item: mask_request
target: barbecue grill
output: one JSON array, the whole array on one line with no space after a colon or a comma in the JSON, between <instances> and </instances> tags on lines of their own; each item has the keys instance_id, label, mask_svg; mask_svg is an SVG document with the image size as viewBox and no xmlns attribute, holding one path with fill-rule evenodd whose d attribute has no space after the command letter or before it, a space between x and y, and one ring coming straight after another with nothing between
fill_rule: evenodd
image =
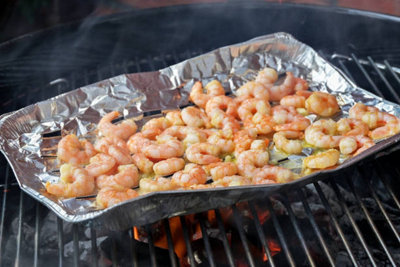
<instances>
[{"instance_id":1,"label":"barbecue grill","mask_svg":"<svg viewBox=\"0 0 400 267\"><path fill-rule=\"evenodd\" d=\"M89 224L72 224L64 222L20 190L11 169L2 155L0 161L1 184L0 251L0 264L4 266L46 265L57 266L177 266L182 265L199 266L310 266L336 265L341 266L395 266L400 264L400 203L398 197L400 167L397 160L400 153L394 146L375 157L368 158L361 163L330 176L321 176L319 181L250 202L241 202L229 207L191 215L177 217L115 233ZM279 31L286 31L313 48L338 67L359 86L396 103L400 103L399 18L375 13L339 8L250 2L246 3L204 4L139 10L60 26L0 44L0 90L3 101L0 105L0 113L9 112L87 84L121 74L157 70L221 46L239 42L261 35Z\"/></svg>"}]
</instances>

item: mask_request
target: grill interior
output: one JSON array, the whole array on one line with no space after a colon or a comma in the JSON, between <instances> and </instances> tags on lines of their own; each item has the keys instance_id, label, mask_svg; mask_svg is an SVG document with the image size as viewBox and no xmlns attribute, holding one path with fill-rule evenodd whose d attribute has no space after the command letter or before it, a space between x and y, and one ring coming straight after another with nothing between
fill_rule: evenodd
<instances>
[{"instance_id":1,"label":"grill interior","mask_svg":"<svg viewBox=\"0 0 400 267\"><path fill-rule=\"evenodd\" d=\"M4 157L0 156L1 215L0 220L0 266L46 265L53 266L187 266L257 266L261 265L280 266L324 266L328 265L349 266L395 266L400 264L400 203L398 199L400 167L397 161L400 153L393 147L376 159L370 158L355 166L318 182L251 202L246 202L213 211L163 221L136 229L141 235L140 241L135 238L135 232L132 228L119 232L112 232L87 225L65 223L46 208L20 190L12 172ZM48 70L55 66L46 66L46 60L31 62L28 57L23 57L10 67L4 59L0 65L0 88L3 101L0 105L0 114L12 111L87 84L120 74L156 70L200 54L214 47L237 42L235 38L222 36L223 42L205 42L200 49L198 45L188 45L191 49L178 45L171 52L164 49L125 56L126 50L122 49L111 59L92 59L89 69L86 62L70 62L64 57L64 73L58 69L47 76ZM306 43L319 48L323 56L342 70L359 86L399 104L400 80L398 49L377 47L372 43L352 42L355 48L343 48L337 41L307 38L307 33L301 38L312 41ZM294 28L290 23L264 32L252 29L243 39L266 33ZM174 251L178 234L181 238L188 255L179 259ZM157 247L161 232L165 233L167 249ZM301 24L308 27L321 21L311 19ZM178 221L182 227L176 230L171 223ZM390 43L395 33L385 39ZM388 25L385 31L390 32L393 26ZM173 20L173 12L166 17ZM32 71L32 76L22 74ZM194 235L203 237L195 240ZM193 43L200 41L194 37ZM276 245L281 250L277 254ZM310 15L306 11L302 16ZM75 65L78 71L72 71Z\"/></svg>"}]
</instances>

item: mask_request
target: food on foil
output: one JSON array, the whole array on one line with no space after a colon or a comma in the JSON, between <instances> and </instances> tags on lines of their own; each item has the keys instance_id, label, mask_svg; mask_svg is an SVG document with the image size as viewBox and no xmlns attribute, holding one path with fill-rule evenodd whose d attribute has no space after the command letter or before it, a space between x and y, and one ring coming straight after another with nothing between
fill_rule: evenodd
<instances>
[{"instance_id":1,"label":"food on foil","mask_svg":"<svg viewBox=\"0 0 400 267\"><path fill-rule=\"evenodd\" d=\"M134 119L125 120L117 124L111 122L121 116L117 110L106 114L97 125L98 136L94 143L72 134L63 137L58 145L57 157L60 163L60 180L56 183L47 182L45 187L48 193L64 198L86 196L96 194L96 203L98 208L106 208L143 194L157 191L208 188L256 184L269 184L289 182L317 170L331 168L339 164L341 158L345 159L359 154L375 144L374 140L389 137L400 132L400 120L392 115L361 103L357 103L349 110L349 117L335 121L334 117L341 109L335 96L325 92L309 92L307 81L288 72L279 84L276 69L265 68L257 73L255 80L244 84L235 92L235 96L226 95L225 90L219 81L214 80L203 86L200 81L195 82L190 93L190 100L197 106L189 106L179 110L169 111L165 116L151 119L145 123L138 133ZM301 172L297 173L288 168L277 166L270 160L272 151L288 157L292 155L303 155ZM307 157L303 152L305 148L311 149L311 153ZM312 114L317 118L312 120L307 116Z\"/></svg>"}]
</instances>

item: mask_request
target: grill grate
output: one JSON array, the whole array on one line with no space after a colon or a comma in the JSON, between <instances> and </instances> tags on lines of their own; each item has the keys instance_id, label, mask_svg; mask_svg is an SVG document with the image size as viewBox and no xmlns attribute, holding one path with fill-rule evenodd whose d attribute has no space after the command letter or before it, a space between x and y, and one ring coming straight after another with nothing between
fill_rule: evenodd
<instances>
[{"instance_id":1,"label":"grill grate","mask_svg":"<svg viewBox=\"0 0 400 267\"><path fill-rule=\"evenodd\" d=\"M238 259L243 259L245 265L256 266L263 262L259 254L254 252L254 244L258 244L262 255L266 255L269 266L284 265L297 266L340 265L344 262L355 265L400 265L400 256L394 249L400 247L400 203L395 193L398 186L392 180L400 175L400 170L395 161L395 153L380 159L363 163L352 169L328 178L324 181L306 185L291 192L284 192L256 202L249 202L247 212L240 203L229 208L238 237L233 238L232 229L228 229L222 212L227 209L215 210L215 228L206 214L197 214L203 247L200 251L192 239L192 227L184 216L179 217L184 244L187 250L187 261L177 258L174 249L177 245L174 241L175 230L168 219L144 227L147 242L136 241L134 230L110 233L88 226L65 223L20 190L10 169L2 155L0 159L2 196L0 231L0 265L22 266L32 263L36 266L52 263L59 266L97 266L101 265L165 266L191 265L218 266L223 262L226 266L239 265ZM180 54L176 53L132 60L81 73L73 73L67 78L57 79L41 89L19 88L4 103L1 112L8 112L86 84L123 73L147 71L162 68L198 54L203 51L189 51ZM399 104L400 98L396 88L400 86L399 69L392 67L388 61L377 63L370 57L361 60L355 55L346 56L334 54L330 59L360 86ZM156 247L159 229L164 229L166 236L167 251ZM269 244L273 241L278 242L282 251L274 257ZM269 228L258 211L261 205L263 212L268 212ZM52 245L57 247L51 252ZM217 247L216 239L221 243Z\"/></svg>"}]
</instances>

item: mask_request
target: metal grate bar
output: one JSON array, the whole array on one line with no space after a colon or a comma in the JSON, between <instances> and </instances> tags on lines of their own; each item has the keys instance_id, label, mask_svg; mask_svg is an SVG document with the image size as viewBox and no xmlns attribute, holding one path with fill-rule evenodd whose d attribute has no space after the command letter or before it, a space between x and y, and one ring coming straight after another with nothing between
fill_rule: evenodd
<instances>
[{"instance_id":1,"label":"metal grate bar","mask_svg":"<svg viewBox=\"0 0 400 267\"><path fill-rule=\"evenodd\" d=\"M311 266L315 266L315 264L310 253L303 235L299 226L297 222L297 220L290 205L287 200L288 198L286 194L284 194L284 198L283 202L288 212L289 217L295 230L296 234L300 241L302 247Z\"/></svg>"},{"instance_id":2,"label":"metal grate bar","mask_svg":"<svg viewBox=\"0 0 400 267\"><path fill-rule=\"evenodd\" d=\"M330 180L331 184L334 191L339 201L339 203L342 209L345 213L349 220L355 232L365 251L373 266L377 266L375 261L372 255L370 250L367 245L363 236L362 235L360 230L357 225L346 204L344 199L337 186L336 182L332 179Z\"/></svg>"},{"instance_id":3,"label":"metal grate bar","mask_svg":"<svg viewBox=\"0 0 400 267\"><path fill-rule=\"evenodd\" d=\"M251 254L247 240L242 224L239 213L235 205L233 205L232 208L235 222L237 230L239 234L239 236L242 242L243 247L246 255L247 261L248 259L249 266L255 266L254 260Z\"/></svg>"},{"instance_id":4,"label":"metal grate bar","mask_svg":"<svg viewBox=\"0 0 400 267\"><path fill-rule=\"evenodd\" d=\"M318 238L331 266L335 266L335 263L322 235L316 222L309 206L302 189L298 189L298 195L299 195L306 212L308 219L309 219L314 231Z\"/></svg>"},{"instance_id":5,"label":"metal grate bar","mask_svg":"<svg viewBox=\"0 0 400 267\"><path fill-rule=\"evenodd\" d=\"M267 197L266 202L266 206L268 209L270 213L271 218L273 222L274 227L277 233L282 248L285 253L287 259L290 265L291 266L295 266L294 260L291 254L284 236L283 233L282 229L275 214L270 201Z\"/></svg>"},{"instance_id":6,"label":"metal grate bar","mask_svg":"<svg viewBox=\"0 0 400 267\"><path fill-rule=\"evenodd\" d=\"M204 244L207 254L208 257L207 258L210 265L210 266L214 267L216 266L210 243L208 237L207 230L205 226L204 220L201 216L199 219L199 221L203 240Z\"/></svg>"},{"instance_id":7,"label":"metal grate bar","mask_svg":"<svg viewBox=\"0 0 400 267\"><path fill-rule=\"evenodd\" d=\"M370 76L365 69L361 64L358 59L354 54L351 54L352 59L353 59L357 66L361 71L367 80L370 84L372 88L373 91L378 95L383 98L385 98L382 93L377 87L376 85L372 80Z\"/></svg>"},{"instance_id":8,"label":"metal grate bar","mask_svg":"<svg viewBox=\"0 0 400 267\"><path fill-rule=\"evenodd\" d=\"M354 186L350 179L347 178L347 181L350 186L352 193L353 193L362 209L367 220L373 230L375 235L390 261L393 266L397 266L390 252L386 246L378 230L369 213L361 199L358 193L354 188Z\"/></svg>"},{"instance_id":9,"label":"metal grate bar","mask_svg":"<svg viewBox=\"0 0 400 267\"><path fill-rule=\"evenodd\" d=\"M383 170L381 165L378 165L377 171L382 182L386 189L387 190L394 201L398 209L400 209L400 203L398 199L394 193L390 186L389 186L384 173L384 170ZM396 172L399 177L400 175L397 169L396 168ZM392 169L390 168L385 168L389 171L392 171Z\"/></svg>"},{"instance_id":10,"label":"metal grate bar","mask_svg":"<svg viewBox=\"0 0 400 267\"><path fill-rule=\"evenodd\" d=\"M137 267L138 267L138 259L136 251L136 242L137 242L134 236L133 228L132 227L129 231L130 237L130 254L132 258L132 266Z\"/></svg>"},{"instance_id":11,"label":"metal grate bar","mask_svg":"<svg viewBox=\"0 0 400 267\"><path fill-rule=\"evenodd\" d=\"M266 241L267 240L262 229L260 221L257 214L254 206L252 202L249 202L249 204L250 210L254 219L254 224L255 222L256 229L260 242L261 242L264 249L264 252L267 256L269 265L272 267L276 266L275 265L271 252Z\"/></svg>"},{"instance_id":12,"label":"metal grate bar","mask_svg":"<svg viewBox=\"0 0 400 267\"><path fill-rule=\"evenodd\" d=\"M91 250L92 266L93 266L97 267L98 265L97 246L96 239L97 241L97 236L96 231L92 225L90 227L91 245Z\"/></svg>"},{"instance_id":13,"label":"metal grate bar","mask_svg":"<svg viewBox=\"0 0 400 267\"><path fill-rule=\"evenodd\" d=\"M379 69L376 64L370 56L366 57L374 69L378 74L379 76L385 84L388 89L395 99L397 103L400 103L400 98L396 91L394 89L391 85L386 78Z\"/></svg>"},{"instance_id":14,"label":"metal grate bar","mask_svg":"<svg viewBox=\"0 0 400 267\"><path fill-rule=\"evenodd\" d=\"M151 263L152 266L156 267L157 265L155 250L153 238L152 233L150 226L151 225L146 225L145 227L147 235L148 241L149 250Z\"/></svg>"},{"instance_id":15,"label":"metal grate bar","mask_svg":"<svg viewBox=\"0 0 400 267\"><path fill-rule=\"evenodd\" d=\"M322 202L332 221L334 226L342 241L351 260L354 266L359 266L356 260L348 242L331 208L318 182L314 182L313 184L317 191Z\"/></svg>"},{"instance_id":16,"label":"metal grate bar","mask_svg":"<svg viewBox=\"0 0 400 267\"><path fill-rule=\"evenodd\" d=\"M22 222L24 210L24 203L23 205L24 199L24 195L23 191L20 191L20 202L19 206L18 225L17 239L16 252L15 267L21 266L20 265L21 248L22 232Z\"/></svg>"},{"instance_id":17,"label":"metal grate bar","mask_svg":"<svg viewBox=\"0 0 400 267\"><path fill-rule=\"evenodd\" d=\"M189 264L192 266L196 266L196 262L195 262L192 248L190 242L188 231L185 219L185 217L181 216L180 215L180 220L182 228L182 230L186 246L187 250L187 254L189 258Z\"/></svg>"},{"instance_id":18,"label":"metal grate bar","mask_svg":"<svg viewBox=\"0 0 400 267\"><path fill-rule=\"evenodd\" d=\"M77 224L73 224L72 228L73 232L73 245L74 249L73 254L73 259L74 265L75 267L79 266L79 243L78 230L78 226Z\"/></svg>"},{"instance_id":19,"label":"metal grate bar","mask_svg":"<svg viewBox=\"0 0 400 267\"><path fill-rule=\"evenodd\" d=\"M57 218L57 222L58 240L58 262L59 262L58 266L61 267L63 266L64 248L64 243L63 226L63 220L58 217Z\"/></svg>"},{"instance_id":20,"label":"metal grate bar","mask_svg":"<svg viewBox=\"0 0 400 267\"><path fill-rule=\"evenodd\" d=\"M164 219L163 221L166 234L168 245L169 256L171 261L171 266L176 267L177 265L176 259L174 253L174 246L171 233L169 221L168 219Z\"/></svg>"},{"instance_id":21,"label":"metal grate bar","mask_svg":"<svg viewBox=\"0 0 400 267\"><path fill-rule=\"evenodd\" d=\"M229 265L232 267L235 266L234 261L234 260L231 249L230 249L228 241L226 235L226 233L221 216L219 210L215 209L214 211L215 213L218 226L223 244L225 250Z\"/></svg>"},{"instance_id":22,"label":"metal grate bar","mask_svg":"<svg viewBox=\"0 0 400 267\"><path fill-rule=\"evenodd\" d=\"M40 238L40 215L40 206L39 202L36 202L36 208L35 206L36 211L35 224L34 245L34 259L33 266L37 267L38 265L39 248Z\"/></svg>"},{"instance_id":23,"label":"metal grate bar","mask_svg":"<svg viewBox=\"0 0 400 267\"><path fill-rule=\"evenodd\" d=\"M384 216L390 227L397 240L399 243L400 245L400 237L396 229L388 215L382 204L372 187L370 183L367 179L367 177L365 173L362 169L363 168L358 168L361 173L362 171L363 175L361 176L363 176L368 187L372 195L380 210Z\"/></svg>"},{"instance_id":24,"label":"metal grate bar","mask_svg":"<svg viewBox=\"0 0 400 267\"><path fill-rule=\"evenodd\" d=\"M350 72L343 62L343 60L339 59L338 62L341 68L345 73L347 76L348 77L354 82L355 80Z\"/></svg>"},{"instance_id":25,"label":"metal grate bar","mask_svg":"<svg viewBox=\"0 0 400 267\"><path fill-rule=\"evenodd\" d=\"M3 241L4 229L5 213L6 215L7 194L9 189L8 188L8 182L10 170L9 164L7 164L6 167L5 179L3 192L2 203L2 207L0 221L0 266L2 265L3 253L2 254L3 248Z\"/></svg>"},{"instance_id":26,"label":"metal grate bar","mask_svg":"<svg viewBox=\"0 0 400 267\"><path fill-rule=\"evenodd\" d=\"M399 85L400 83L400 79L396 72L394 71L392 66L391 66L387 60L384 60L384 63L386 67L392 75L397 82Z\"/></svg>"}]
</instances>

